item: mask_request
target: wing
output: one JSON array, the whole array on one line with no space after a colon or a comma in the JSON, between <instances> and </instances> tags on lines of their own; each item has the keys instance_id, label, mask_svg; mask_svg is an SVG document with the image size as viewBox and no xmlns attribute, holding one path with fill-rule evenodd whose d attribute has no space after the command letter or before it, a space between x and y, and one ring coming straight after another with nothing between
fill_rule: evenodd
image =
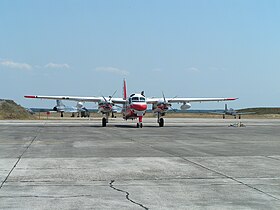
<instances>
[{"instance_id":1,"label":"wing","mask_svg":"<svg viewBox=\"0 0 280 210\"><path fill-rule=\"evenodd\" d=\"M101 97L87 97L71 96L46 96L32 95L28 95L23 97L26 97L24 98L39 99L45 99L62 100L68 100L75 101L92 102L99 102L103 100L103 98Z\"/></svg>"},{"instance_id":2,"label":"wing","mask_svg":"<svg viewBox=\"0 0 280 210\"><path fill-rule=\"evenodd\" d=\"M121 98L117 98L102 97L89 97L71 96L49 96L31 95L26 95L25 98L38 99L45 99L62 100L78 101L87 102L99 102L104 101L104 98L108 101L111 101L113 103L120 104L124 104L126 102L125 100Z\"/></svg>"},{"instance_id":3,"label":"wing","mask_svg":"<svg viewBox=\"0 0 280 210\"><path fill-rule=\"evenodd\" d=\"M239 112L241 113L237 112L236 115L245 115L256 114L256 112Z\"/></svg>"},{"instance_id":4,"label":"wing","mask_svg":"<svg viewBox=\"0 0 280 210\"><path fill-rule=\"evenodd\" d=\"M221 101L230 101L238 99L239 98L166 98L166 101L169 103L184 103L195 102L202 102ZM163 100L162 98L147 98L147 103L149 104L153 104Z\"/></svg>"},{"instance_id":5,"label":"wing","mask_svg":"<svg viewBox=\"0 0 280 210\"><path fill-rule=\"evenodd\" d=\"M126 102L127 101L122 98L111 98L112 103L117 104L125 104Z\"/></svg>"},{"instance_id":6,"label":"wing","mask_svg":"<svg viewBox=\"0 0 280 210\"><path fill-rule=\"evenodd\" d=\"M208 112L207 113L212 114L223 115L227 113L223 112Z\"/></svg>"}]
</instances>

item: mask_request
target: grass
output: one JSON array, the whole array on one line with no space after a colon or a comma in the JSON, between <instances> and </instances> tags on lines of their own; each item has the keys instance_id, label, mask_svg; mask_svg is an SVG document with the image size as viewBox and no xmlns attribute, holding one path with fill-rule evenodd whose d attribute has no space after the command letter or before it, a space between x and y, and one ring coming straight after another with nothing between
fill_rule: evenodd
<instances>
[{"instance_id":1,"label":"grass","mask_svg":"<svg viewBox=\"0 0 280 210\"><path fill-rule=\"evenodd\" d=\"M19 119L23 120L28 119L37 119L29 113L26 109L15 103L14 101L10 100L2 100L1 98L0 103L0 120L15 119Z\"/></svg>"}]
</instances>

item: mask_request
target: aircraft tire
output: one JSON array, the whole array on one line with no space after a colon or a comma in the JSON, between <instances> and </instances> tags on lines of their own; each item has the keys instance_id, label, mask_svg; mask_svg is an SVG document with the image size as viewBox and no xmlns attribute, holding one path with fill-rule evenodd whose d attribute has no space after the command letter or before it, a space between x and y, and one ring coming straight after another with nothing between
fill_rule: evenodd
<instances>
[{"instance_id":1,"label":"aircraft tire","mask_svg":"<svg viewBox=\"0 0 280 210\"><path fill-rule=\"evenodd\" d=\"M102 118L102 127L106 127L106 122L107 124L106 119L106 118Z\"/></svg>"},{"instance_id":2,"label":"aircraft tire","mask_svg":"<svg viewBox=\"0 0 280 210\"><path fill-rule=\"evenodd\" d=\"M164 125L164 120L165 119L161 118L159 120L159 127L163 127Z\"/></svg>"},{"instance_id":3,"label":"aircraft tire","mask_svg":"<svg viewBox=\"0 0 280 210\"><path fill-rule=\"evenodd\" d=\"M139 128L139 123L137 123L136 127Z\"/></svg>"}]
</instances>

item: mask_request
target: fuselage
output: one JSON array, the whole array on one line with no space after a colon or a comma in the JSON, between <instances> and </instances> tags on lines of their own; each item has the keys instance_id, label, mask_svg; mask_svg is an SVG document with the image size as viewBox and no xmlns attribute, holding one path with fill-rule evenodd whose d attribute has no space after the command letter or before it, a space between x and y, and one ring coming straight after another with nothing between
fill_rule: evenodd
<instances>
[{"instance_id":1,"label":"fuselage","mask_svg":"<svg viewBox=\"0 0 280 210\"><path fill-rule=\"evenodd\" d=\"M147 105L145 96L141 94L132 94L126 101L126 102L124 105L122 110L123 118L127 120L128 119L142 118L145 114L147 109Z\"/></svg>"}]
</instances>

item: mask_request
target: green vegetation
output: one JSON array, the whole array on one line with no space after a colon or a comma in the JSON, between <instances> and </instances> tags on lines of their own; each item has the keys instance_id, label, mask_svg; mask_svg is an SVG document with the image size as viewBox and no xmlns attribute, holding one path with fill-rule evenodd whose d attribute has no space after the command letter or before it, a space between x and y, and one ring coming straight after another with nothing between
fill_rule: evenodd
<instances>
[{"instance_id":1,"label":"green vegetation","mask_svg":"<svg viewBox=\"0 0 280 210\"><path fill-rule=\"evenodd\" d=\"M0 99L0 120L11 119L22 119L20 120L29 119L35 119L35 117L30 114L26 109L17 104L12 100L6 100Z\"/></svg>"},{"instance_id":2,"label":"green vegetation","mask_svg":"<svg viewBox=\"0 0 280 210\"><path fill-rule=\"evenodd\" d=\"M245 109L241 109L237 111L240 112L253 112L260 115L267 114L280 114L280 108L247 108Z\"/></svg>"}]
</instances>

